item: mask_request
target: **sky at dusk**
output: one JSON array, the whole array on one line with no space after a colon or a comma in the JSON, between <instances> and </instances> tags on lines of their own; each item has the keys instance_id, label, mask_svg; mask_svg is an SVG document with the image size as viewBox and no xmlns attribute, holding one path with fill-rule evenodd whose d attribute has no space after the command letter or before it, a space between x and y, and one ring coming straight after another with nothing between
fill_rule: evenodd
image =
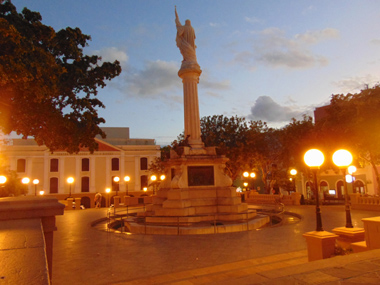
<instances>
[{"instance_id":1,"label":"sky at dusk","mask_svg":"<svg viewBox=\"0 0 380 285\"><path fill-rule=\"evenodd\" d=\"M123 70L120 76L108 83L106 88L100 89L98 97L107 107L99 110L99 115L106 120L105 127L130 127L130 135L134 138L154 138L159 145L169 144L184 130L182 81L177 75L182 59L175 42L176 32L174 6L176 5L181 24L190 19L196 33L197 59L202 71L198 87L200 116L222 115L243 117L247 119L264 121L273 127L280 127L289 123L292 117L301 119L303 114L312 115L314 108L328 103L332 94L358 93L366 84L372 86L380 81L380 1L368 0L320 0L316 1L298 0L277 1L271 0L194 0L190 1L154 0L90 0L12 0L20 13L24 6L41 13L44 25L52 26L56 31L68 27L79 27L83 33L90 35L92 39L84 50L86 54L100 54L104 61L120 60Z\"/></svg>"}]
</instances>

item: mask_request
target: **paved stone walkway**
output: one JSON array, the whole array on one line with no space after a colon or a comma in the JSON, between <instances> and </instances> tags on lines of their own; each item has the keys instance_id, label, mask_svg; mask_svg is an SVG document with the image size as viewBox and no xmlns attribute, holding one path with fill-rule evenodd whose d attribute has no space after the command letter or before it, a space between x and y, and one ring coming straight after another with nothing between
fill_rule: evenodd
<instances>
[{"instance_id":1,"label":"paved stone walkway","mask_svg":"<svg viewBox=\"0 0 380 285\"><path fill-rule=\"evenodd\" d=\"M53 270L53 284L197 284L354 284L364 281L364 284L380 284L380 250L312 262L307 262L306 242L302 236L303 233L315 230L315 206L300 206L298 207L287 207L286 210L299 214L304 218L298 223L246 232L211 235L171 236L116 234L93 228L89 225L95 220L105 217L106 209L89 209L78 211L66 211L63 216L57 216L57 231L54 235ZM322 218L324 230L330 231L336 227L344 226L345 222L344 206L321 206ZM352 220L355 227L362 227L361 218L379 216L379 212L356 211L352 210Z\"/></svg>"}]
</instances>

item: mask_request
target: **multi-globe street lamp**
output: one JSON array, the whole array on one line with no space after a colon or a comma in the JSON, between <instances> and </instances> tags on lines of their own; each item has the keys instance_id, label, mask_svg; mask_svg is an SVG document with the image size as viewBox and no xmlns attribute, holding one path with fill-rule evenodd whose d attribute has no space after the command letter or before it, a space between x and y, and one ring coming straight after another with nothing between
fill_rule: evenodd
<instances>
[{"instance_id":1,"label":"multi-globe street lamp","mask_svg":"<svg viewBox=\"0 0 380 285\"><path fill-rule=\"evenodd\" d=\"M346 228L353 228L351 217L350 206L349 204L348 195L346 177L346 170L350 164L351 164L353 159L352 155L349 151L344 149L341 149L334 152L333 156L333 160L334 164L338 166L342 171L343 175L344 190L345 200L346 222Z\"/></svg>"},{"instance_id":2,"label":"multi-globe street lamp","mask_svg":"<svg viewBox=\"0 0 380 285\"><path fill-rule=\"evenodd\" d=\"M150 179L151 179L153 186L153 195L155 195L156 189L158 186L158 184L164 180L165 180L166 176L162 174L161 176L160 174L159 180L156 175L151 175Z\"/></svg>"},{"instance_id":3,"label":"multi-globe street lamp","mask_svg":"<svg viewBox=\"0 0 380 285\"><path fill-rule=\"evenodd\" d=\"M244 173L243 171L243 176L246 180L247 179L243 184L247 189L246 190L250 189L250 187L246 187L249 186L249 183L248 179L250 179L254 180L256 176L256 173L255 172L251 172L245 171ZM253 183L252 181L252 185L253 187L251 188L254 188L254 187ZM247 185L244 184L247 183Z\"/></svg>"},{"instance_id":4,"label":"multi-globe street lamp","mask_svg":"<svg viewBox=\"0 0 380 285\"><path fill-rule=\"evenodd\" d=\"M321 165L323 164L324 160L324 156L323 154L320 150L316 149L310 149L305 153L304 157L304 161L309 168L311 169L313 173L314 183L313 182L314 193L316 197L316 231L323 231L321 215L319 203L319 189L317 179L317 172Z\"/></svg>"}]
</instances>

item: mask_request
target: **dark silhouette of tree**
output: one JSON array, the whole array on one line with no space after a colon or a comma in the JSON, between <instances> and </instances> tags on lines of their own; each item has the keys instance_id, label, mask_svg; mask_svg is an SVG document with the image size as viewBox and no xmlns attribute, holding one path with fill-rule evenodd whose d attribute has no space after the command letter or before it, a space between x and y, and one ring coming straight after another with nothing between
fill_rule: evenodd
<instances>
[{"instance_id":1,"label":"dark silhouette of tree","mask_svg":"<svg viewBox=\"0 0 380 285\"><path fill-rule=\"evenodd\" d=\"M90 56L83 54L83 49L91 38L87 35L83 34L79 28L72 28L68 27L57 32L51 27L44 25L40 14L24 8L22 12L18 13L15 6L9 1L0 0L0 128L6 135L13 131L25 138L31 136L40 144L44 144L52 150L65 150L69 152L78 152L80 147L88 147L91 152L98 148L94 139L97 134L106 137L98 125L106 121L98 116L97 108L104 108L103 103L95 98L99 88L105 87L105 81L110 80L120 74L121 68L118 61L100 63L101 57L94 55Z\"/></svg>"}]
</instances>

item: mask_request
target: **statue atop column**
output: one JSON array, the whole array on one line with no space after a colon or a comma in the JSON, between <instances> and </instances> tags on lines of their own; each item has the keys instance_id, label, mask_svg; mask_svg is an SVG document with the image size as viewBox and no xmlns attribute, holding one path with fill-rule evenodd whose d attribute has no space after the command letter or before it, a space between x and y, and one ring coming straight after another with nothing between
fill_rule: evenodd
<instances>
[{"instance_id":1,"label":"statue atop column","mask_svg":"<svg viewBox=\"0 0 380 285\"><path fill-rule=\"evenodd\" d=\"M183 57L182 68L187 68L193 66L199 66L196 57L195 32L191 24L190 20L186 20L184 25L182 25L179 19L177 11L175 6L175 15L176 17L175 21L177 29L176 42L177 46L179 49Z\"/></svg>"}]
</instances>

